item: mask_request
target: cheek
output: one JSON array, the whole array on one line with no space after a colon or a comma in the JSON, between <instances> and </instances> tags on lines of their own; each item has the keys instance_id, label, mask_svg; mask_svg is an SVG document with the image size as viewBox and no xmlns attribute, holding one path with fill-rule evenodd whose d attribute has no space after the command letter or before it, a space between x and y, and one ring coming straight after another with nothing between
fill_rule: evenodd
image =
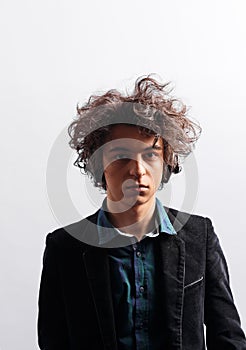
<instances>
[{"instance_id":1,"label":"cheek","mask_svg":"<svg viewBox=\"0 0 246 350\"><path fill-rule=\"evenodd\" d=\"M121 174L119 169L117 170L111 165L104 170L104 175L107 183L112 185L113 186L117 186L121 181L121 179L120 174Z\"/></svg>"},{"instance_id":2,"label":"cheek","mask_svg":"<svg viewBox=\"0 0 246 350\"><path fill-rule=\"evenodd\" d=\"M160 184L162 179L162 173L155 173L153 176L153 182L154 182L156 187L159 187Z\"/></svg>"},{"instance_id":3,"label":"cheek","mask_svg":"<svg viewBox=\"0 0 246 350\"><path fill-rule=\"evenodd\" d=\"M116 174L114 167L111 166L113 165L110 165L104 169L104 173L106 177L111 178L113 179L117 177Z\"/></svg>"},{"instance_id":4,"label":"cheek","mask_svg":"<svg viewBox=\"0 0 246 350\"><path fill-rule=\"evenodd\" d=\"M149 172L150 172L152 179L155 183L158 182L160 182L162 178L163 172L163 162L160 161L160 162L156 164L156 165L151 168Z\"/></svg>"}]
</instances>

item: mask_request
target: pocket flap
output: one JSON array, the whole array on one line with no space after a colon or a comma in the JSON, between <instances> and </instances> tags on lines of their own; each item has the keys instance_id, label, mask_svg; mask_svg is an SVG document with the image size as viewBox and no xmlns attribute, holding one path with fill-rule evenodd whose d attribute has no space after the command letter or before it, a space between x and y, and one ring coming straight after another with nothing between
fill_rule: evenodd
<instances>
[{"instance_id":1,"label":"pocket flap","mask_svg":"<svg viewBox=\"0 0 246 350\"><path fill-rule=\"evenodd\" d=\"M198 284L203 281L203 275L202 277L195 281L190 283L185 286L184 285L184 289L188 288L197 284Z\"/></svg>"}]
</instances>

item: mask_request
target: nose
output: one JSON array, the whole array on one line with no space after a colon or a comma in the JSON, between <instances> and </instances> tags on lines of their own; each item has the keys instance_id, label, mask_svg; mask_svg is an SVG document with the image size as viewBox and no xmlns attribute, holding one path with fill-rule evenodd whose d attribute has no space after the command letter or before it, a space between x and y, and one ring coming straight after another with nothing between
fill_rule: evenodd
<instances>
[{"instance_id":1,"label":"nose","mask_svg":"<svg viewBox=\"0 0 246 350\"><path fill-rule=\"evenodd\" d=\"M131 161L129 163L129 174L137 178L143 176L146 172L146 170L143 163L138 159L131 159Z\"/></svg>"}]
</instances>

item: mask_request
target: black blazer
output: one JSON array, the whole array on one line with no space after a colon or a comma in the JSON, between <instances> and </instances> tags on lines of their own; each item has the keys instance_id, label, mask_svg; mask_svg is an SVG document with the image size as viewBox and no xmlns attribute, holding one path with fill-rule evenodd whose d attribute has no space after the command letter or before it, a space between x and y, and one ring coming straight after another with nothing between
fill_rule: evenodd
<instances>
[{"instance_id":1,"label":"black blazer","mask_svg":"<svg viewBox=\"0 0 246 350\"><path fill-rule=\"evenodd\" d=\"M177 231L177 235L160 234L157 238L160 251L160 263L162 267L161 285L162 285L164 322L162 326L166 341L165 350L201 350L207 348L211 350L246 350L246 342L244 334L240 326L240 322L230 289L227 265L218 240L209 219L176 211L172 209L166 209L171 222ZM39 297L38 338L40 349L45 350L99 350L104 349L117 350L117 345L110 282L109 265L107 255L107 248L98 247L96 225L98 212L87 218L47 235ZM204 339L204 322L206 326L206 347Z\"/></svg>"}]
</instances>

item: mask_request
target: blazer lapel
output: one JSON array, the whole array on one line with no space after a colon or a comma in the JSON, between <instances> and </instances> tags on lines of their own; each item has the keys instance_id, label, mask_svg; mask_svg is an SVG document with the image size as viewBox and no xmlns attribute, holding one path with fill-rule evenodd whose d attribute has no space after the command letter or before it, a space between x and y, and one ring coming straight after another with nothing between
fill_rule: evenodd
<instances>
[{"instance_id":1,"label":"blazer lapel","mask_svg":"<svg viewBox=\"0 0 246 350\"><path fill-rule=\"evenodd\" d=\"M178 237L178 235L170 235L164 234L160 236L160 245L162 272L161 280L163 295L163 301L165 325L167 337L168 348L175 349L182 349L182 316L183 306L184 288L185 266L185 244L183 240ZM176 232L178 227L176 226Z\"/></svg>"},{"instance_id":2,"label":"blazer lapel","mask_svg":"<svg viewBox=\"0 0 246 350\"><path fill-rule=\"evenodd\" d=\"M110 281L109 265L107 255L107 250L102 248L90 247L83 255L84 262L90 287L94 302L97 314L100 329L105 349L116 350L117 346L115 326L112 299Z\"/></svg>"}]
</instances>

